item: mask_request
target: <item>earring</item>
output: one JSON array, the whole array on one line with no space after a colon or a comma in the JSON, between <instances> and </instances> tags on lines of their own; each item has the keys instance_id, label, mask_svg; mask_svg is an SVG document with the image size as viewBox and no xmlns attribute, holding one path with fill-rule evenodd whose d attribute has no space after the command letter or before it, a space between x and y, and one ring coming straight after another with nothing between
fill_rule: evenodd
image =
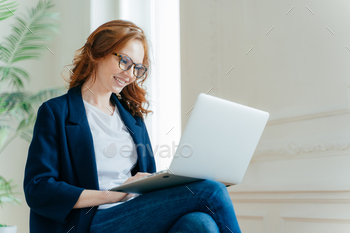
<instances>
[{"instance_id":1,"label":"earring","mask_svg":"<svg viewBox=\"0 0 350 233\"><path fill-rule=\"evenodd\" d=\"M121 95L119 94L120 93L116 94L118 98L118 99L122 99Z\"/></svg>"}]
</instances>

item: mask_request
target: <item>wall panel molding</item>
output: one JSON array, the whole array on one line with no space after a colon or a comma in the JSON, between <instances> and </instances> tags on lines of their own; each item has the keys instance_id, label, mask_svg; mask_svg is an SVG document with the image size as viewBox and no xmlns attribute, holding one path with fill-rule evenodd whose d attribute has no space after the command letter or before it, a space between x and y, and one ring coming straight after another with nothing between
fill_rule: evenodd
<instances>
[{"instance_id":1,"label":"wall panel molding","mask_svg":"<svg viewBox=\"0 0 350 233\"><path fill-rule=\"evenodd\" d=\"M335 136L322 139L294 140L287 142L278 141L266 143L259 145L253 157L252 161L266 160L277 159L284 159L306 157L328 156L343 155L350 154L350 135L339 135L335 137Z\"/></svg>"},{"instance_id":2,"label":"wall panel molding","mask_svg":"<svg viewBox=\"0 0 350 233\"><path fill-rule=\"evenodd\" d=\"M333 204L340 204L338 203L350 204L350 190L346 190L338 191L340 190L326 191L261 191L257 190L255 191L229 191L230 197L233 203L310 203Z\"/></svg>"},{"instance_id":3,"label":"wall panel molding","mask_svg":"<svg viewBox=\"0 0 350 233\"><path fill-rule=\"evenodd\" d=\"M283 217L281 218L285 221L294 222L308 222L325 223L345 223L350 224L350 219L333 219L327 218L315 218L293 217Z\"/></svg>"},{"instance_id":4,"label":"wall panel molding","mask_svg":"<svg viewBox=\"0 0 350 233\"><path fill-rule=\"evenodd\" d=\"M340 110L324 112L313 114L304 115L300 116L283 118L271 120L267 123L267 126L272 125L284 124L294 122L300 121L311 120L315 119L322 118L337 116L341 115L350 114L350 109L342 109Z\"/></svg>"},{"instance_id":5,"label":"wall panel molding","mask_svg":"<svg viewBox=\"0 0 350 233\"><path fill-rule=\"evenodd\" d=\"M266 211L239 211L241 212L237 213L237 217L246 219L257 220L264 220L265 217L268 213L267 209Z\"/></svg>"}]
</instances>

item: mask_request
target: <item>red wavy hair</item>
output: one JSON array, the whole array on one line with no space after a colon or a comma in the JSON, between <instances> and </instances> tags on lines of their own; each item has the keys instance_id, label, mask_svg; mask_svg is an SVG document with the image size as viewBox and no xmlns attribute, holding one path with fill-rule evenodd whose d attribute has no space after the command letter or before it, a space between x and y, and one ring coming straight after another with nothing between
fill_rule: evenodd
<instances>
[{"instance_id":1,"label":"red wavy hair","mask_svg":"<svg viewBox=\"0 0 350 233\"><path fill-rule=\"evenodd\" d=\"M72 64L75 67L71 70L69 84L69 89L79 85L83 85L94 71L93 80L93 84L96 80L96 73L98 60L114 52L124 48L131 40L136 39L140 40L142 42L144 50L144 56L143 63L148 69L148 70L142 79L137 79L132 83L124 87L120 94L122 98L121 103L128 108L130 113L134 116L136 115L143 119L144 119L144 114L147 118L148 113L153 112L142 107L145 102L148 108L149 104L146 98L147 91L143 84L149 76L150 66L149 48L147 40L143 30L131 22L123 20L112 20L100 26L89 36L85 45L76 51Z\"/></svg>"}]
</instances>

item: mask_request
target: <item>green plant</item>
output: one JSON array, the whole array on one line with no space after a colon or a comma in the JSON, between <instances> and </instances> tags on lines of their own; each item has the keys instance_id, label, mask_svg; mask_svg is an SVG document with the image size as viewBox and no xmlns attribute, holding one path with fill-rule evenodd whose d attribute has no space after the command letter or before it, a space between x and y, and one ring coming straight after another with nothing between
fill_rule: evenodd
<instances>
[{"instance_id":1,"label":"green plant","mask_svg":"<svg viewBox=\"0 0 350 233\"><path fill-rule=\"evenodd\" d=\"M23 60L34 59L38 60L43 50L50 52L45 44L52 38L47 34L52 31L57 33L57 22L59 13L52 13L47 11L53 7L52 0L40 0L35 8L28 10L28 16L16 16L16 20L10 36L6 37L0 48L1 55L0 59L5 65L0 67L0 91L6 81L15 91L13 92L4 92L0 94L0 153L4 150L7 145L17 137L19 137L29 142L31 141L33 127L36 120L37 107L43 102L50 98L63 94L65 88L49 88L34 94L24 90L24 81L30 81L28 72L22 68L14 65L16 63ZM15 12L8 6L14 6L14 3L6 3L7 0L1 0L0 4L0 19L4 19L10 17ZM11 131L15 133L10 138L9 135ZM17 122L13 128L12 124L13 122ZM8 12L12 12L10 16Z\"/></svg>"},{"instance_id":2,"label":"green plant","mask_svg":"<svg viewBox=\"0 0 350 233\"><path fill-rule=\"evenodd\" d=\"M29 10L26 15L21 15L16 12L17 3L13 2L8 2L8 0L0 0L0 21L15 15L15 22L12 26L12 31L10 35L4 39L4 42L0 43L0 154L15 138L19 137L29 142L31 141L37 110L40 104L49 99L64 93L65 87L50 88L34 93L24 90L24 83L30 81L30 77L28 72L15 64L21 61L35 59L38 61L43 51L51 52L47 46L47 42L51 40L50 32L58 32L58 25L59 13L54 13L47 11L54 6L51 0L39 0L37 6ZM5 203L21 203L20 199L13 196L17 193L12 192L14 186L11 179L7 181L4 177L0 176L0 208ZM7 85L12 89L2 92L3 85Z\"/></svg>"},{"instance_id":3,"label":"green plant","mask_svg":"<svg viewBox=\"0 0 350 233\"><path fill-rule=\"evenodd\" d=\"M16 186L17 185L13 185L13 181L11 180L6 180L4 177L0 176L0 206L3 207L3 206L6 202L9 203L15 203L19 204L21 203L21 199L15 198L17 197L13 196L19 193L17 191L16 193L12 191ZM0 227L5 227L8 225L4 224L0 224Z\"/></svg>"},{"instance_id":4,"label":"green plant","mask_svg":"<svg viewBox=\"0 0 350 233\"><path fill-rule=\"evenodd\" d=\"M0 206L3 207L3 205L7 202L15 203L19 204L21 203L21 199L16 198L14 195L18 194L18 192L13 192L12 190L18 185L14 185L13 182L13 180L6 180L4 177L0 176Z\"/></svg>"}]
</instances>

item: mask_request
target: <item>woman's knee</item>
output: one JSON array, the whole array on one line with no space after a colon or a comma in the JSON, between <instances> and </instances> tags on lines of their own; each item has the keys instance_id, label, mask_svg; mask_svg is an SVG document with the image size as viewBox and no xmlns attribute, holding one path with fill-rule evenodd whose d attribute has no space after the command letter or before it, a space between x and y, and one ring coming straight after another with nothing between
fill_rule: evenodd
<instances>
[{"instance_id":1,"label":"woman's knee","mask_svg":"<svg viewBox=\"0 0 350 233\"><path fill-rule=\"evenodd\" d=\"M222 183L221 182L209 179L207 179L202 182L204 182L206 186L211 187L214 189L219 189L226 190L226 186Z\"/></svg>"},{"instance_id":2,"label":"woman's knee","mask_svg":"<svg viewBox=\"0 0 350 233\"><path fill-rule=\"evenodd\" d=\"M209 215L205 213L201 212L194 212L183 215L179 220L177 220L168 233L196 233L194 232L214 233L219 232L218 226L217 225L213 218Z\"/></svg>"},{"instance_id":3,"label":"woman's knee","mask_svg":"<svg viewBox=\"0 0 350 233\"><path fill-rule=\"evenodd\" d=\"M218 193L222 194L227 192L227 190L226 186L222 183L214 180L208 179L205 180L192 183L192 184L197 187L194 189L201 191L203 195L207 196L213 194L213 193L218 194ZM190 187L192 186L188 185L189 188L192 188Z\"/></svg>"}]
</instances>

